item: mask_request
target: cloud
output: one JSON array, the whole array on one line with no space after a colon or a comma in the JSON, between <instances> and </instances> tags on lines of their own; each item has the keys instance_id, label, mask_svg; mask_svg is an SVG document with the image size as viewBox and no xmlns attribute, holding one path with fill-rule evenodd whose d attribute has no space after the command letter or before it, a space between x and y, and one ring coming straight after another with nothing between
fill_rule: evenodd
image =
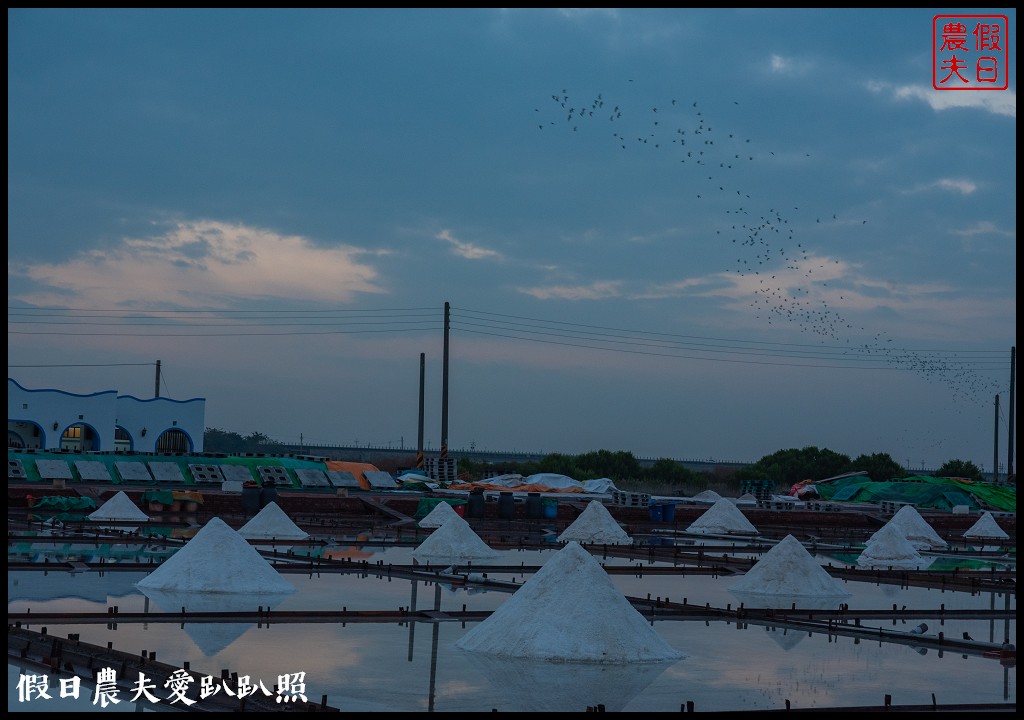
<instances>
[{"instance_id":1,"label":"cloud","mask_svg":"<svg viewBox=\"0 0 1024 720\"><path fill-rule=\"evenodd\" d=\"M936 182L937 186L943 189L961 193L961 194L968 195L972 194L977 188L976 184L970 181L959 179L943 178Z\"/></svg>"},{"instance_id":2,"label":"cloud","mask_svg":"<svg viewBox=\"0 0 1024 720\"><path fill-rule=\"evenodd\" d=\"M621 281L596 281L588 285L582 286L558 286L523 288L518 288L520 292L541 300L559 299L568 300L599 300L621 296Z\"/></svg>"},{"instance_id":3,"label":"cloud","mask_svg":"<svg viewBox=\"0 0 1024 720\"><path fill-rule=\"evenodd\" d=\"M461 257L468 259L477 260L487 258L501 259L501 254L496 251L479 247L475 245L461 241L452 236L450 230L443 230L434 237L440 240L447 242L452 246L452 252Z\"/></svg>"},{"instance_id":4,"label":"cloud","mask_svg":"<svg viewBox=\"0 0 1024 720\"><path fill-rule=\"evenodd\" d=\"M710 280L703 278L688 278L668 283L655 285L645 290L637 292L631 294L629 299L636 300L653 300L674 298L692 294L692 291L702 289L708 286Z\"/></svg>"},{"instance_id":5,"label":"cloud","mask_svg":"<svg viewBox=\"0 0 1024 720\"><path fill-rule=\"evenodd\" d=\"M1015 237L1015 232L1001 229L990 221L985 220L976 222L972 227L956 230L951 230L952 233L963 237L970 237L980 235L1000 235L1006 237Z\"/></svg>"},{"instance_id":6,"label":"cloud","mask_svg":"<svg viewBox=\"0 0 1024 720\"><path fill-rule=\"evenodd\" d=\"M382 293L386 291L374 284L379 272L356 259L367 252L351 246L319 247L305 237L282 235L266 229L209 220L177 222L165 232L148 237L124 238L113 248L89 250L62 262L9 266L9 276L16 273L38 285L33 292L17 296L23 302L42 305L74 303L99 307L124 306L226 307L241 301L280 299L303 301L348 302L358 293Z\"/></svg>"},{"instance_id":7,"label":"cloud","mask_svg":"<svg viewBox=\"0 0 1024 720\"><path fill-rule=\"evenodd\" d=\"M878 81L869 81L866 86L869 91L876 93L887 93L896 100L920 100L926 102L933 110L942 111L957 108L977 108L995 114L1016 117L1016 96L1013 90L995 91L949 91L939 90L923 85L899 85Z\"/></svg>"},{"instance_id":8,"label":"cloud","mask_svg":"<svg viewBox=\"0 0 1024 720\"><path fill-rule=\"evenodd\" d=\"M770 55L768 65L771 71L776 74L791 76L799 76L804 75L813 69L813 62L808 60L791 57L787 57L774 53Z\"/></svg>"},{"instance_id":9,"label":"cloud","mask_svg":"<svg viewBox=\"0 0 1024 720\"><path fill-rule=\"evenodd\" d=\"M936 189L959 193L965 195L972 195L978 188L977 184L973 181L961 178L942 178L932 182L918 185L908 190L902 191L906 194L913 194L930 191Z\"/></svg>"}]
</instances>

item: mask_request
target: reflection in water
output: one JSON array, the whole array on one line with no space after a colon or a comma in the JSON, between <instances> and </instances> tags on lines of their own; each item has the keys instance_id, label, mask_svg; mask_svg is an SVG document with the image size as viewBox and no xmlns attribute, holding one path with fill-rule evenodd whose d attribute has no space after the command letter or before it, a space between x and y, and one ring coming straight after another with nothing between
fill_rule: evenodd
<instances>
[{"instance_id":1,"label":"reflection in water","mask_svg":"<svg viewBox=\"0 0 1024 720\"><path fill-rule=\"evenodd\" d=\"M140 588L144 595L155 603L160 611L170 613L183 611L191 613L210 612L251 612L261 607L269 609L279 605L290 593L263 594L241 593L208 593L173 591L148 588ZM200 650L208 657L218 654L238 639L254 625L250 622L185 622L181 626Z\"/></svg>"},{"instance_id":2,"label":"reflection in water","mask_svg":"<svg viewBox=\"0 0 1024 720\"><path fill-rule=\"evenodd\" d=\"M471 653L470 665L481 673L495 693L494 707L500 709L534 712L578 712L590 707L604 706L605 711L620 712L669 667L681 661L677 660L626 664L612 664L557 662L519 658L506 658L484 653Z\"/></svg>"},{"instance_id":3,"label":"reflection in water","mask_svg":"<svg viewBox=\"0 0 1024 720\"><path fill-rule=\"evenodd\" d=\"M880 705L888 693L896 704L930 704L933 692L939 704L1015 702L1015 672L997 659L932 649L923 655L909 645L773 626L697 620L656 619L654 629L671 645L686 651L686 659L668 665L584 666L505 660L459 650L456 643L478 623L452 621L451 612L495 610L511 597L507 592L451 592L438 583L375 576L372 564L367 572L287 574L297 591L279 599L246 595L231 608L220 593L208 606L197 596L123 594L144 572L9 572L8 612L104 612L109 603L133 611L152 601L151 611L254 610L261 604L282 611L413 609L425 614L403 623L373 622L243 623L47 623L54 638L78 632L84 642L136 652L143 648L157 652L162 661L215 675L226 668L274 683L279 673L306 672L310 700L328 695L328 703L345 711L455 712L581 710L603 704L608 711L643 712L677 711L692 700L697 711L781 710L789 700L798 709ZM907 630L924 620L932 633L943 631L948 639L967 633L981 641L1015 643L1015 593L972 593L853 581L846 584L854 595L843 600L852 610L893 608L1005 610L997 619L942 617L864 620L863 626ZM758 600L729 591L735 576L636 574L610 575L618 588L631 597L670 597L700 606L757 605ZM546 553L507 551L498 565L543 565ZM383 567L410 563L411 548L381 548ZM807 607L807 598L773 598L769 605ZM9 706L18 711L16 685L9 685ZM531 575L518 573L519 583Z\"/></svg>"}]
</instances>

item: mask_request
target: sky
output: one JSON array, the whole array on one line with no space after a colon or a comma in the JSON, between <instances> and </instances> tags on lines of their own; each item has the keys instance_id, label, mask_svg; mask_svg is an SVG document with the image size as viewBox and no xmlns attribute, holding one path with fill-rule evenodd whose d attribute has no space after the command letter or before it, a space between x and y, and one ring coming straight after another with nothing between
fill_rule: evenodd
<instances>
[{"instance_id":1,"label":"sky","mask_svg":"<svg viewBox=\"0 0 1024 720\"><path fill-rule=\"evenodd\" d=\"M567 9L8 9L8 375L27 388L153 396L158 361L161 396L206 399L206 426L293 443L417 448L423 357L423 440L428 452L448 448L574 454L604 449L653 458L751 462L782 449L816 447L850 455L887 453L904 466L934 468L951 459L971 460L985 471L1008 460L1012 350L1015 346L1015 10ZM934 17L959 13L1007 17L996 60L1007 89L936 90L951 52L936 51ZM445 306L449 307L447 424L443 423ZM970 32L963 56L982 57ZM994 19L966 18L973 29Z\"/></svg>"}]
</instances>

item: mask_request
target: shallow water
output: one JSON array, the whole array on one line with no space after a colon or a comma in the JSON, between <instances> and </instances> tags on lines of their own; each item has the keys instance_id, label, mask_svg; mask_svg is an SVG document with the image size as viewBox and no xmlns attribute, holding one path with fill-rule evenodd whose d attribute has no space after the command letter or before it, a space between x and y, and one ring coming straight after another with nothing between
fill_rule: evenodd
<instances>
[{"instance_id":1,"label":"shallow water","mask_svg":"<svg viewBox=\"0 0 1024 720\"><path fill-rule=\"evenodd\" d=\"M224 668L274 686L280 676L305 672L305 696L316 703L326 694L328 704L346 711L580 711L603 704L606 711L646 712L678 711L691 701L696 711L763 710L840 707L882 705L887 694L894 704L1015 703L1015 671L998 660L895 643L725 621L654 620L655 631L686 657L675 662L619 667L515 661L461 651L454 644L473 624L460 622L258 624L250 623L133 623L47 626L55 638L78 632L83 641L131 652L157 651L159 660L218 677ZM371 573L285 574L297 590L272 606L278 610L392 610L404 608L454 610L496 610L510 595L502 591L453 590L437 583L375 576L373 563L411 564L411 547L364 547ZM924 621L933 633L999 643L1008 638L1015 644L1015 598L993 593L976 594L847 582L851 597L839 599L853 610L908 606L913 609L1013 609L1010 620L864 620L865 627L907 631ZM8 612L99 611L116 604L121 611L168 610L133 587L144 573L9 572ZM736 579L703 575L662 576L639 573L609 576L625 596L662 598L715 607L738 607L742 600L727 589ZM65 708L61 700L18 703L16 667L9 664L9 710L103 711L84 700ZM544 550L504 551L492 564L538 566L559 547ZM602 562L643 567L650 563L598 557ZM525 582L530 574L488 576ZM584 611L578 622L589 622Z\"/></svg>"}]
</instances>

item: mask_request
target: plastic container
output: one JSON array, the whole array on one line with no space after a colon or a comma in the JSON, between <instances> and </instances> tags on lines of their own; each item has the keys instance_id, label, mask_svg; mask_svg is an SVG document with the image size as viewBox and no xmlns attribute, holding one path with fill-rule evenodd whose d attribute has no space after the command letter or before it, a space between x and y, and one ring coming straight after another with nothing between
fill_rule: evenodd
<instances>
[{"instance_id":1,"label":"plastic container","mask_svg":"<svg viewBox=\"0 0 1024 720\"><path fill-rule=\"evenodd\" d=\"M255 485L251 487L243 486L241 493L241 503L243 512L247 515L254 515L260 511L260 488Z\"/></svg>"},{"instance_id":2,"label":"plastic container","mask_svg":"<svg viewBox=\"0 0 1024 720\"><path fill-rule=\"evenodd\" d=\"M675 521L676 507L676 503L667 503L663 505L662 510L663 521L666 523L671 523Z\"/></svg>"},{"instance_id":3,"label":"plastic container","mask_svg":"<svg viewBox=\"0 0 1024 720\"><path fill-rule=\"evenodd\" d=\"M514 518L515 512L515 503L513 493L511 492L502 491L499 495L498 504L498 517L504 519L510 519Z\"/></svg>"},{"instance_id":4,"label":"plastic container","mask_svg":"<svg viewBox=\"0 0 1024 720\"><path fill-rule=\"evenodd\" d=\"M544 518L549 519L553 519L557 518L558 512L558 502L556 498L544 498L543 501Z\"/></svg>"},{"instance_id":5,"label":"plastic container","mask_svg":"<svg viewBox=\"0 0 1024 720\"><path fill-rule=\"evenodd\" d=\"M528 519L540 519L544 517L542 498L540 492L529 492L527 495L526 511Z\"/></svg>"},{"instance_id":6,"label":"plastic container","mask_svg":"<svg viewBox=\"0 0 1024 720\"><path fill-rule=\"evenodd\" d=\"M649 505L650 520L653 522L662 522L663 518L663 504L653 503Z\"/></svg>"},{"instance_id":7,"label":"plastic container","mask_svg":"<svg viewBox=\"0 0 1024 720\"><path fill-rule=\"evenodd\" d=\"M273 502L276 502L278 498L278 492L274 486L265 486L260 490L259 499L259 506L261 509Z\"/></svg>"},{"instance_id":8,"label":"plastic container","mask_svg":"<svg viewBox=\"0 0 1024 720\"><path fill-rule=\"evenodd\" d=\"M466 516L472 518L483 518L485 515L485 496L482 488L476 488L470 492L466 509Z\"/></svg>"}]
</instances>

